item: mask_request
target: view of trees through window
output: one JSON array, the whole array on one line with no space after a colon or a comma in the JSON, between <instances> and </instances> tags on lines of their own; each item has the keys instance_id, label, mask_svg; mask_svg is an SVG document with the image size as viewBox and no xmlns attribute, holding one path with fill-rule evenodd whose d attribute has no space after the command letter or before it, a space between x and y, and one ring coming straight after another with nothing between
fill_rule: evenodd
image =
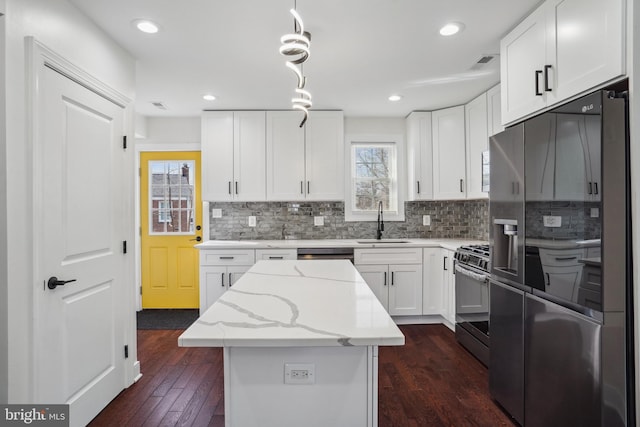
<instances>
[{"instance_id":1,"label":"view of trees through window","mask_svg":"<svg viewBox=\"0 0 640 427\"><path fill-rule=\"evenodd\" d=\"M152 233L189 233L194 231L194 180L195 166L193 161L152 161L149 166L151 187L150 210L151 219L150 224Z\"/></svg>"},{"instance_id":2,"label":"view of trees through window","mask_svg":"<svg viewBox=\"0 0 640 427\"><path fill-rule=\"evenodd\" d=\"M354 209L361 211L377 211L378 203L382 200L384 210L395 210L395 205L393 191L393 186L395 154L393 144L354 144L354 190Z\"/></svg>"}]
</instances>

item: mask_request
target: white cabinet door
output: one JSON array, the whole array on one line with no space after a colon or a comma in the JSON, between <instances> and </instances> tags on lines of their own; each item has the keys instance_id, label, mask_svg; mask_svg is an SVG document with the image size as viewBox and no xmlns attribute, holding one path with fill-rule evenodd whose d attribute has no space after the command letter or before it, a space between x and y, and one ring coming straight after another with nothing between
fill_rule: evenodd
<instances>
[{"instance_id":1,"label":"white cabinet door","mask_svg":"<svg viewBox=\"0 0 640 427\"><path fill-rule=\"evenodd\" d=\"M465 154L465 129L464 106L460 106L432 112L433 164L433 185L434 199L449 200L464 199L466 195L465 184L466 179Z\"/></svg>"},{"instance_id":2,"label":"white cabinet door","mask_svg":"<svg viewBox=\"0 0 640 427\"><path fill-rule=\"evenodd\" d=\"M484 93L465 105L466 156L466 195L467 199L484 199L488 198L488 193L482 191L482 155L484 151L488 150L488 131L487 94Z\"/></svg>"},{"instance_id":3,"label":"white cabinet door","mask_svg":"<svg viewBox=\"0 0 640 427\"><path fill-rule=\"evenodd\" d=\"M442 313L441 302L443 286L443 257L441 248L423 248L423 288L422 311L422 315L437 315Z\"/></svg>"},{"instance_id":4,"label":"white cabinet door","mask_svg":"<svg viewBox=\"0 0 640 427\"><path fill-rule=\"evenodd\" d=\"M572 114L556 114L555 168L555 199L563 201L582 201L588 198L588 183L591 182L590 175L590 161L588 155L588 144L586 140L586 132L584 116Z\"/></svg>"},{"instance_id":5,"label":"white cabinet door","mask_svg":"<svg viewBox=\"0 0 640 427\"><path fill-rule=\"evenodd\" d=\"M264 180L266 171L265 156L265 111L242 111L234 113L234 189L234 200L241 201L266 201L266 189Z\"/></svg>"},{"instance_id":6,"label":"white cabinet door","mask_svg":"<svg viewBox=\"0 0 640 427\"><path fill-rule=\"evenodd\" d=\"M547 51L554 56L547 61L555 63L552 76L553 88L549 102L558 102L624 74L625 66L625 57L623 49L625 36L624 11L626 2L622 0L549 0L552 6L550 13L555 22L555 40L548 40Z\"/></svg>"},{"instance_id":7,"label":"white cabinet door","mask_svg":"<svg viewBox=\"0 0 640 427\"><path fill-rule=\"evenodd\" d=\"M505 127L502 125L501 104L501 92L500 85L497 85L487 91L487 99L488 121L488 131L489 137L503 131Z\"/></svg>"},{"instance_id":8,"label":"white cabinet door","mask_svg":"<svg viewBox=\"0 0 640 427\"><path fill-rule=\"evenodd\" d=\"M412 112L407 118L407 143L408 175L408 197L410 201L419 200L429 200L433 199L433 159L432 136L432 118L430 112Z\"/></svg>"},{"instance_id":9,"label":"white cabinet door","mask_svg":"<svg viewBox=\"0 0 640 427\"><path fill-rule=\"evenodd\" d=\"M200 315L202 315L227 289L228 280L226 276L227 272L227 268L224 266L200 266Z\"/></svg>"},{"instance_id":10,"label":"white cabinet door","mask_svg":"<svg viewBox=\"0 0 640 427\"><path fill-rule=\"evenodd\" d=\"M202 199L209 201L262 201L266 199L265 176L265 112L204 111L202 118L202 138L201 145L202 167Z\"/></svg>"},{"instance_id":11,"label":"white cabinet door","mask_svg":"<svg viewBox=\"0 0 640 427\"><path fill-rule=\"evenodd\" d=\"M454 262L454 252L443 248L442 253L442 263L443 285L441 302L442 310L441 314L446 321L448 327L453 328L455 324L455 285Z\"/></svg>"},{"instance_id":12,"label":"white cabinet door","mask_svg":"<svg viewBox=\"0 0 640 427\"><path fill-rule=\"evenodd\" d=\"M228 281L226 282L229 288L235 284L245 272L249 270L252 266L228 266L227 269Z\"/></svg>"},{"instance_id":13,"label":"white cabinet door","mask_svg":"<svg viewBox=\"0 0 640 427\"><path fill-rule=\"evenodd\" d=\"M389 268L390 279L388 309L390 315L422 315L422 265L401 264L403 265L390 265Z\"/></svg>"},{"instance_id":14,"label":"white cabinet door","mask_svg":"<svg viewBox=\"0 0 640 427\"><path fill-rule=\"evenodd\" d=\"M305 150L306 180L305 191L307 200L344 200L344 132L343 128L344 118L342 111L312 111L305 126Z\"/></svg>"},{"instance_id":15,"label":"white cabinet door","mask_svg":"<svg viewBox=\"0 0 640 427\"><path fill-rule=\"evenodd\" d=\"M382 305L387 310L389 310L389 293L388 289L389 279L388 265L355 265L360 274L376 296Z\"/></svg>"},{"instance_id":16,"label":"white cabinet door","mask_svg":"<svg viewBox=\"0 0 640 427\"><path fill-rule=\"evenodd\" d=\"M303 200L305 196L305 160L304 129L299 127L300 121L300 113L291 111L268 111L266 115L267 120L266 129L267 164L266 169L267 199L271 201L290 201Z\"/></svg>"},{"instance_id":17,"label":"white cabinet door","mask_svg":"<svg viewBox=\"0 0 640 427\"><path fill-rule=\"evenodd\" d=\"M202 167L201 171L202 199L209 201L233 201L234 165L234 117L232 111L206 111L202 113L201 126L202 130L201 141L201 157Z\"/></svg>"},{"instance_id":18,"label":"white cabinet door","mask_svg":"<svg viewBox=\"0 0 640 427\"><path fill-rule=\"evenodd\" d=\"M548 31L554 31L553 27L548 28L547 8L543 5L524 20L511 32L501 40L500 54L501 62L501 101L502 123L506 124L514 121L546 106L546 97L543 78L544 65L547 64L545 48Z\"/></svg>"}]
</instances>

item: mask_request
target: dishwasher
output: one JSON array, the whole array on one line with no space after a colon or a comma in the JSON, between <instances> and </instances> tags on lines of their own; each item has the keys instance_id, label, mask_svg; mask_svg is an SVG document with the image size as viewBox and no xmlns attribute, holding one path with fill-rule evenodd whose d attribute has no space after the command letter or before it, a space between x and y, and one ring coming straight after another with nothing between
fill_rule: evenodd
<instances>
[{"instance_id":1,"label":"dishwasher","mask_svg":"<svg viewBox=\"0 0 640 427\"><path fill-rule=\"evenodd\" d=\"M302 260L327 260L344 259L348 260L352 263L354 263L354 249L350 247L323 247L319 248L298 248L297 253L297 259Z\"/></svg>"}]
</instances>

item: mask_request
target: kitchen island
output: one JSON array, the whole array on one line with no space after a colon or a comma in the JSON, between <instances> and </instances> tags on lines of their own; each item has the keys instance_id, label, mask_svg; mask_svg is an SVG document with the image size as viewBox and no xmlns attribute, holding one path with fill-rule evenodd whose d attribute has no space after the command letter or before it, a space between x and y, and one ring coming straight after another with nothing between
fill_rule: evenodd
<instances>
[{"instance_id":1,"label":"kitchen island","mask_svg":"<svg viewBox=\"0 0 640 427\"><path fill-rule=\"evenodd\" d=\"M180 336L178 345L192 347L220 347L224 348L225 418L226 426L377 426L377 380L378 346L404 345L404 336L352 264L343 260L286 260L282 261L259 261L226 292L190 327Z\"/></svg>"}]
</instances>

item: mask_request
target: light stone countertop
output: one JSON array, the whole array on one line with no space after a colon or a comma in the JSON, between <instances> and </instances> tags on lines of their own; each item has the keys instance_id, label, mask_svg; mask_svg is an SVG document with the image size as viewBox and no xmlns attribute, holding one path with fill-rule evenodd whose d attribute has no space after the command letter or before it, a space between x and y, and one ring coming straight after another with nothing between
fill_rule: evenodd
<instances>
[{"instance_id":1,"label":"light stone countertop","mask_svg":"<svg viewBox=\"0 0 640 427\"><path fill-rule=\"evenodd\" d=\"M346 260L287 260L281 261L259 261L246 273L179 337L179 345L185 347L270 347L365 346L373 345L388 346L404 345L404 336L352 264Z\"/></svg>"},{"instance_id":2,"label":"light stone countertop","mask_svg":"<svg viewBox=\"0 0 640 427\"><path fill-rule=\"evenodd\" d=\"M377 248L388 248L395 247L399 248L414 247L440 247L451 250L455 250L460 246L470 244L487 244L487 242L479 240L449 239L411 239L396 238L379 240L371 239L332 239L310 240L210 240L194 246L201 250L212 249L286 249L309 248L336 247L352 247L356 249Z\"/></svg>"}]
</instances>

